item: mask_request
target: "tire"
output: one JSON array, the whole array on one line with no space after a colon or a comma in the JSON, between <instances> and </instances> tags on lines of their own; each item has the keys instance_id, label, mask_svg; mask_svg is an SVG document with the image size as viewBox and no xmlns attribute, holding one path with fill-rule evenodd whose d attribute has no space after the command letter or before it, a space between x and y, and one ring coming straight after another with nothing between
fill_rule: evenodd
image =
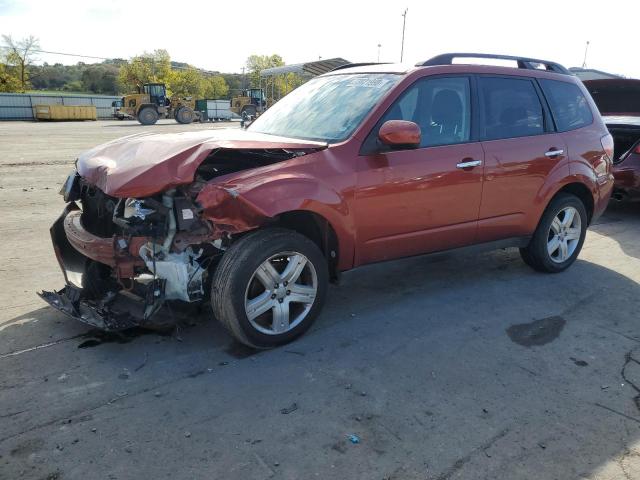
<instances>
[{"instance_id":1,"label":"tire","mask_svg":"<svg viewBox=\"0 0 640 480\"><path fill-rule=\"evenodd\" d=\"M179 107L175 114L175 118L178 123L183 124L189 124L193 122L195 116L193 110L185 106L181 106L183 107Z\"/></svg>"},{"instance_id":2,"label":"tire","mask_svg":"<svg viewBox=\"0 0 640 480\"><path fill-rule=\"evenodd\" d=\"M255 105L247 105L243 107L241 112L241 116L253 117L255 116L257 111Z\"/></svg>"},{"instance_id":3,"label":"tire","mask_svg":"<svg viewBox=\"0 0 640 480\"><path fill-rule=\"evenodd\" d=\"M152 107L145 107L139 111L137 118L139 122L143 125L151 125L155 124L158 120L159 116L157 111Z\"/></svg>"},{"instance_id":4,"label":"tire","mask_svg":"<svg viewBox=\"0 0 640 480\"><path fill-rule=\"evenodd\" d=\"M213 275L211 291L211 301L214 315L231 334L238 341L250 347L264 349L276 347L290 342L307 331L321 310L325 300L328 282L328 265L323 255L314 242L296 232L279 228L269 228L249 233L233 244L224 254ZM276 321L284 318L286 312L287 323ZM293 280L288 284L286 278ZM273 269L267 268L267 262ZM255 308L252 313L252 301Z\"/></svg>"},{"instance_id":5,"label":"tire","mask_svg":"<svg viewBox=\"0 0 640 480\"><path fill-rule=\"evenodd\" d=\"M588 224L588 216L584 205L580 199L572 194L560 193L548 205L528 246L520 249L521 256L525 263L537 271L548 273L558 273L563 271L573 264L580 252L583 245Z\"/></svg>"}]
</instances>

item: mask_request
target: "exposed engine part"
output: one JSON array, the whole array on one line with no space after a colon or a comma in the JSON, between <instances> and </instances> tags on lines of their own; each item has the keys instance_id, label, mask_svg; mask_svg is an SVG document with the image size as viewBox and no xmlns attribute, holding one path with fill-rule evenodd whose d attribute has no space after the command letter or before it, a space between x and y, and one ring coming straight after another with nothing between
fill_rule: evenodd
<instances>
[{"instance_id":1,"label":"exposed engine part","mask_svg":"<svg viewBox=\"0 0 640 480\"><path fill-rule=\"evenodd\" d=\"M169 190L163 195L162 200L163 205L168 209L168 230L164 241L162 245L162 249L163 253L168 254L171 248L176 231L176 221L173 206L173 195L175 194L175 190Z\"/></svg>"},{"instance_id":2,"label":"exposed engine part","mask_svg":"<svg viewBox=\"0 0 640 480\"><path fill-rule=\"evenodd\" d=\"M207 181L213 178L231 173L269 165L287 160L310 153L318 149L298 149L294 150L282 149L258 149L252 150L232 149L226 149L222 148L211 153L202 163L198 168L196 172L196 178L200 177L202 180Z\"/></svg>"},{"instance_id":3,"label":"exposed engine part","mask_svg":"<svg viewBox=\"0 0 640 480\"><path fill-rule=\"evenodd\" d=\"M171 209L166 207L163 203L153 198L150 197L142 199L128 198L119 200L113 211L112 222L115 226L119 227L119 231L125 235L134 236L146 236L154 238L160 238L165 236L168 228L168 215Z\"/></svg>"},{"instance_id":4,"label":"exposed engine part","mask_svg":"<svg viewBox=\"0 0 640 480\"><path fill-rule=\"evenodd\" d=\"M140 255L150 272L156 277L165 280L164 297L168 300L180 300L191 302L202 299L204 295L203 280L203 275L206 269L197 260L202 256L203 250L194 253L191 247L179 253L166 253L155 250L155 245L149 243L140 248ZM135 278L136 282L144 283L148 281L149 274L143 274Z\"/></svg>"},{"instance_id":5,"label":"exposed engine part","mask_svg":"<svg viewBox=\"0 0 640 480\"><path fill-rule=\"evenodd\" d=\"M197 217L198 213L191 200L186 198L175 198L174 202L177 224L179 230L188 231L192 230L199 222Z\"/></svg>"},{"instance_id":6,"label":"exposed engine part","mask_svg":"<svg viewBox=\"0 0 640 480\"><path fill-rule=\"evenodd\" d=\"M125 199L123 217L127 219L134 217L144 220L146 216L155 212L156 211L150 208L145 208L145 204L140 200L132 198Z\"/></svg>"}]
</instances>

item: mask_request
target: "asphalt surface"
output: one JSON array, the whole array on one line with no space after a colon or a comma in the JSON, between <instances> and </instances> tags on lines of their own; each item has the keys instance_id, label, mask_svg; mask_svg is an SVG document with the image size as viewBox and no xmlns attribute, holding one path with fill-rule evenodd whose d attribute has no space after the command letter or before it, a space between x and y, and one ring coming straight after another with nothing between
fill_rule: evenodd
<instances>
[{"instance_id":1,"label":"asphalt surface","mask_svg":"<svg viewBox=\"0 0 640 480\"><path fill-rule=\"evenodd\" d=\"M77 153L102 141L143 130L170 131L220 127L208 125L142 127L132 122L28 123L0 123L0 259L0 479L397 479L640 479L640 243L640 206L617 204L590 230L582 254L570 271L555 275L537 274L524 265L514 249L477 255L444 255L409 259L370 266L345 274L341 286L331 286L325 311L307 335L284 348L258 353L236 345L207 312L177 312L183 326L167 335L137 331L121 337L103 335L52 310L34 292L64 285L49 242L48 228L64 206L57 192Z\"/></svg>"}]
</instances>

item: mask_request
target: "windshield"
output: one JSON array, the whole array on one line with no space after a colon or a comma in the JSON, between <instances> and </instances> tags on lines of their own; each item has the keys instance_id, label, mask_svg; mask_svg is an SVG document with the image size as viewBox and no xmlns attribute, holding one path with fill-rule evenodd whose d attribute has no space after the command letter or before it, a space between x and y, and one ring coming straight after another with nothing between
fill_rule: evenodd
<instances>
[{"instance_id":1,"label":"windshield","mask_svg":"<svg viewBox=\"0 0 640 480\"><path fill-rule=\"evenodd\" d=\"M252 131L275 135L323 141L331 143L343 140L349 137L354 130L382 97L401 77L394 74L347 74L315 78L296 89L275 104L253 122L249 128Z\"/></svg>"}]
</instances>

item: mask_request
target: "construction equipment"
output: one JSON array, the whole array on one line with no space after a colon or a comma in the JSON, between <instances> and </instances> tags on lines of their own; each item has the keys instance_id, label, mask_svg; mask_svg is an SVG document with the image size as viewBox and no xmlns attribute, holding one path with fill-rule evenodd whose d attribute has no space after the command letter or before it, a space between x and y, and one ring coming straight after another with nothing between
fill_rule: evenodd
<instances>
[{"instance_id":1,"label":"construction equipment","mask_svg":"<svg viewBox=\"0 0 640 480\"><path fill-rule=\"evenodd\" d=\"M254 118L259 114L263 113L268 107L266 98L263 89L259 88L252 88L250 89L243 89L239 95L232 98L231 101L231 111L236 114L241 116L243 120L248 120Z\"/></svg>"},{"instance_id":2,"label":"construction equipment","mask_svg":"<svg viewBox=\"0 0 640 480\"><path fill-rule=\"evenodd\" d=\"M178 123L187 124L199 119L200 115L195 110L195 100L191 97L176 96L167 97L166 86L162 83L146 83L142 87L138 86L138 93L126 95L122 99L122 105L117 105L121 102L112 102L116 109L114 115L117 119L134 118L144 125L154 125L159 118L174 118Z\"/></svg>"}]
</instances>

